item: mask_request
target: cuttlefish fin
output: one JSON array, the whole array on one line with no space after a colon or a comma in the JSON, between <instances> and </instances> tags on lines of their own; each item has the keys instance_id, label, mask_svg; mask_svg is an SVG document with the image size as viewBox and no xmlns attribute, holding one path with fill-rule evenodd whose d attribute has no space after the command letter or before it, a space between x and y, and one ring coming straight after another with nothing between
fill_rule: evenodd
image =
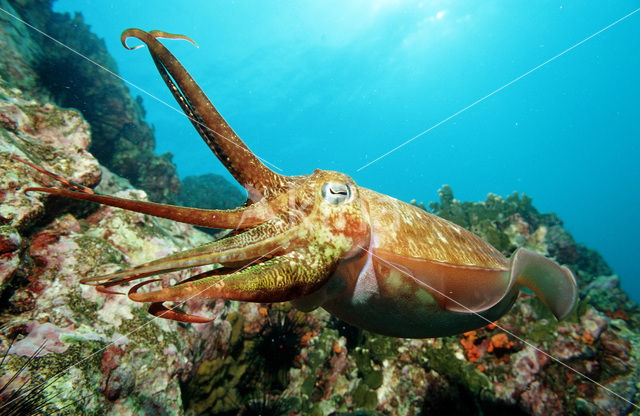
<instances>
[{"instance_id":1,"label":"cuttlefish fin","mask_svg":"<svg viewBox=\"0 0 640 416\"><path fill-rule=\"evenodd\" d=\"M524 248L519 248L511 257L511 281L526 287L535 293L542 302L548 307L558 320L564 319L573 309L577 301L577 286L575 278L570 270L539 254Z\"/></svg>"}]
</instances>

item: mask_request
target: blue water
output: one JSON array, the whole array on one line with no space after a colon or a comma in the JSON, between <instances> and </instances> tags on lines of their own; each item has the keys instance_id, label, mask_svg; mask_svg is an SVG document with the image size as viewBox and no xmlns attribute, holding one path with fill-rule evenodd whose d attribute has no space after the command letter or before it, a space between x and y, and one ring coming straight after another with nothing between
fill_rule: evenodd
<instances>
[{"instance_id":1,"label":"blue water","mask_svg":"<svg viewBox=\"0 0 640 416\"><path fill-rule=\"evenodd\" d=\"M200 47L181 41L165 41L200 84L216 106L252 150L287 174L309 174L316 168L339 170L352 176L357 183L404 200L437 201L437 188L449 183L460 200L483 200L490 191L505 196L515 190L531 195L540 212L556 212L577 240L601 252L622 280L623 287L640 302L640 276L637 272L640 190L640 11L546 64L366 168L361 167L482 98L635 10L639 5L637 1L594 2L540 1L377 1L267 2L190 2L156 1L152 3L58 0L53 7L58 11L81 11L95 33L104 38L124 78L177 109L146 51L125 51L118 41L124 28L156 29L189 35ZM226 171L205 147L185 117L148 95L143 94L148 121L156 127L157 152L172 152L181 176Z\"/></svg>"}]
</instances>

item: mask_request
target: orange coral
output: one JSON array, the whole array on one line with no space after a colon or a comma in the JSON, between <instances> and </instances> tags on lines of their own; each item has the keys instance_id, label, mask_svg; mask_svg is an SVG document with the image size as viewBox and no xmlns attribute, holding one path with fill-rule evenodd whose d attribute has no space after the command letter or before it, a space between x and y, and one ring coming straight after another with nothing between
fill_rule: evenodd
<instances>
[{"instance_id":1,"label":"orange coral","mask_svg":"<svg viewBox=\"0 0 640 416\"><path fill-rule=\"evenodd\" d=\"M497 321L493 321L495 322L489 323L487 326L486 324L486 328L489 330L492 330L496 328L497 326Z\"/></svg>"},{"instance_id":2,"label":"orange coral","mask_svg":"<svg viewBox=\"0 0 640 416\"><path fill-rule=\"evenodd\" d=\"M336 354L340 354L342 350L340 344L338 342L334 342L333 346L333 350Z\"/></svg>"},{"instance_id":3,"label":"orange coral","mask_svg":"<svg viewBox=\"0 0 640 416\"><path fill-rule=\"evenodd\" d=\"M492 336L490 342L487 352L491 352L498 348L506 349L510 349L514 346L514 342L509 340L508 336L504 333L500 333Z\"/></svg>"},{"instance_id":4,"label":"orange coral","mask_svg":"<svg viewBox=\"0 0 640 416\"><path fill-rule=\"evenodd\" d=\"M593 344L594 340L595 340L593 336L590 331L586 330L585 330L581 337L581 341L586 344L590 345Z\"/></svg>"},{"instance_id":5,"label":"orange coral","mask_svg":"<svg viewBox=\"0 0 640 416\"><path fill-rule=\"evenodd\" d=\"M309 343L310 340L318 334L318 332L316 331L309 331L304 334L303 335L301 339L301 345L304 347L306 347Z\"/></svg>"},{"instance_id":6,"label":"orange coral","mask_svg":"<svg viewBox=\"0 0 640 416\"><path fill-rule=\"evenodd\" d=\"M475 342L477 339L477 332L474 330L463 333L463 334L466 339L472 342Z\"/></svg>"},{"instance_id":7,"label":"orange coral","mask_svg":"<svg viewBox=\"0 0 640 416\"><path fill-rule=\"evenodd\" d=\"M464 348L469 362L477 362L481 355L475 343L477 339L477 335L476 331L470 331L464 333L465 338L461 338L460 342L463 347Z\"/></svg>"}]
</instances>

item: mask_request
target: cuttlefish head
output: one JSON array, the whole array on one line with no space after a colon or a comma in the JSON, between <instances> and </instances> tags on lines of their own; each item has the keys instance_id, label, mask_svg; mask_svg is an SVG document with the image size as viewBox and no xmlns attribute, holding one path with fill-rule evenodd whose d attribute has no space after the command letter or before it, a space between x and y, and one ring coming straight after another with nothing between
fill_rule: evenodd
<instances>
[{"instance_id":1,"label":"cuttlefish head","mask_svg":"<svg viewBox=\"0 0 640 416\"><path fill-rule=\"evenodd\" d=\"M339 172L316 170L313 174L305 176L285 176L272 171L247 147L226 122L186 70L157 38L189 39L184 36L157 31L146 32L138 29L128 29L122 33L122 44L129 49L138 49L127 45L128 38L136 38L147 46L160 74L195 129L231 174L247 191L249 198L245 206L230 210L209 210L137 201L96 194L90 189L65 179L27 161L14 157L60 182L64 188L30 188L26 191L39 191L108 205L205 227L233 230L227 237L202 246L112 274L84 279L80 283L96 285L102 293L125 294L112 288L125 285L133 281L143 279L128 290L128 296L135 301L151 302L150 313L167 318L191 322L205 322L209 319L182 314L163 306L163 302L201 298L216 298L260 302L273 302L293 300L317 290L332 274L339 263L357 255L361 247L368 247L369 231L367 205L361 200L358 188L351 178ZM149 277L169 272L210 265L221 265L172 286L150 291L140 290L147 285L161 280Z\"/></svg>"},{"instance_id":2,"label":"cuttlefish head","mask_svg":"<svg viewBox=\"0 0 640 416\"><path fill-rule=\"evenodd\" d=\"M66 188L28 188L27 191L41 191L72 198L91 201L182 221L219 228L223 224L234 230L226 237L205 245L115 273L83 279L81 283L97 286L101 292L112 294L126 294L116 289L138 280L126 293L133 301L151 302L150 312L157 316L186 322L203 323L211 319L184 314L165 307L162 302L212 298L260 302L276 302L293 300L309 294L322 286L329 278L340 263L359 254L361 247L368 246L370 232L366 202L361 200L358 187L350 177L339 172L316 170L312 175L295 177L288 185L272 191L269 197L263 197L256 203L232 210L206 210L158 204L100 195L14 156L13 158L28 164L62 183ZM170 272L212 265L213 269L193 276L175 285L150 291L141 291L143 287L162 280L152 277Z\"/></svg>"},{"instance_id":3,"label":"cuttlefish head","mask_svg":"<svg viewBox=\"0 0 640 416\"><path fill-rule=\"evenodd\" d=\"M161 302L193 299L214 298L259 302L276 302L293 300L311 293L321 287L329 278L340 263L358 254L361 246L368 246L369 230L366 208L359 196L358 188L348 176L337 172L317 170L311 175L299 179L293 187L268 199L263 199L252 207L268 212L261 223L204 246L189 250L114 274L86 279L81 283L98 284L104 289L165 272L220 263L223 267L194 276L176 285L144 293L139 290L144 286L159 280L147 279L130 288L128 295L132 300L153 303L152 312L170 312L173 319L199 322L196 317L179 315L164 308Z\"/></svg>"}]
</instances>

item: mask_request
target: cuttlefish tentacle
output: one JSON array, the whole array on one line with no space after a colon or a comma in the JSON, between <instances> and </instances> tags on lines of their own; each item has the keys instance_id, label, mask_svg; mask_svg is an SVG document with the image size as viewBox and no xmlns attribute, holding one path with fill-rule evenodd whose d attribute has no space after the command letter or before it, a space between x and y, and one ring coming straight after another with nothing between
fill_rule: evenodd
<instances>
[{"instance_id":1,"label":"cuttlefish tentacle","mask_svg":"<svg viewBox=\"0 0 640 416\"><path fill-rule=\"evenodd\" d=\"M148 310L149 313L154 316L177 321L191 323L207 323L211 322L215 320L214 318L206 318L198 316L177 311L172 308L168 308L161 302L156 302L151 304Z\"/></svg>"},{"instance_id":2,"label":"cuttlefish tentacle","mask_svg":"<svg viewBox=\"0 0 640 416\"><path fill-rule=\"evenodd\" d=\"M151 315L167 319L191 323L207 323L212 321L216 318L207 318L191 314L188 314L175 310L175 308L169 308L164 305L163 302L154 302L149 305L148 311ZM222 277L238 270L238 268L234 268L222 267L222 268L211 270L188 278L176 284L176 286L190 282L200 280L212 276L218 276ZM141 282L138 286L138 288L145 284L146 282Z\"/></svg>"},{"instance_id":3,"label":"cuttlefish tentacle","mask_svg":"<svg viewBox=\"0 0 640 416\"><path fill-rule=\"evenodd\" d=\"M163 306L162 303L154 303L150 305L149 312L155 316L159 316L168 319L179 320L184 322L201 323L209 322L213 319L186 314L169 309ZM240 268L232 267L222 267L206 271L190 277L175 284L179 285L213 276L223 276L237 271ZM101 293L115 295L126 295L126 293L108 289L114 286L120 286L129 281L139 278L137 275L133 277L117 279L110 279L107 281L96 285L96 290ZM144 283L156 282L162 279L155 279Z\"/></svg>"},{"instance_id":4,"label":"cuttlefish tentacle","mask_svg":"<svg viewBox=\"0 0 640 416\"><path fill-rule=\"evenodd\" d=\"M35 187L29 187L24 190L25 192L38 191L75 199L89 201L150 215L198 226L221 229L249 228L262 224L273 216L273 206L268 204L260 205L255 204L230 210L216 210L193 208L133 200L97 194L55 188Z\"/></svg>"},{"instance_id":5,"label":"cuttlefish tentacle","mask_svg":"<svg viewBox=\"0 0 640 416\"><path fill-rule=\"evenodd\" d=\"M178 39L186 39L196 44L185 36L156 31L147 32L132 28L124 31L121 36L121 42L126 49L134 49L126 44L127 38L134 37L144 42L147 46L160 74L184 112L188 117L195 128L214 153L236 180L250 192L250 199L256 200L263 196L268 197L277 193L291 184L294 179L275 173L264 165L257 156L252 153L219 113L192 77L169 50L155 38L160 37Z\"/></svg>"},{"instance_id":6,"label":"cuttlefish tentacle","mask_svg":"<svg viewBox=\"0 0 640 416\"><path fill-rule=\"evenodd\" d=\"M94 194L95 192L90 188L67 179L61 176L49 171L27 160L21 158L11 153L10 157L11 159L25 164L40 172L49 177L63 184L63 185L76 191L88 194Z\"/></svg>"},{"instance_id":7,"label":"cuttlefish tentacle","mask_svg":"<svg viewBox=\"0 0 640 416\"><path fill-rule=\"evenodd\" d=\"M288 200L283 196L268 201L262 200L258 203L243 207L227 210L204 209L133 200L104 195L96 194L92 189L68 180L58 175L12 154L11 159L28 165L59 182L68 189L41 187L28 187L23 192L44 192L70 198L98 203L154 216L203 227L223 229L245 229L255 227L270 220L278 213L285 212L287 208Z\"/></svg>"},{"instance_id":8,"label":"cuttlefish tentacle","mask_svg":"<svg viewBox=\"0 0 640 416\"><path fill-rule=\"evenodd\" d=\"M233 300L259 302L275 302L286 301L306 295L318 289L331 274L337 265L338 253L333 256L327 256L320 247L313 245L298 248L278 257L273 258L261 263L254 264L223 277L214 276L170 287L147 293L136 292L145 282L135 286L127 293L130 299L141 302L158 302L187 300L193 298L221 298ZM301 259L306 259L307 263L301 264Z\"/></svg>"},{"instance_id":9,"label":"cuttlefish tentacle","mask_svg":"<svg viewBox=\"0 0 640 416\"><path fill-rule=\"evenodd\" d=\"M123 283L155 275L201 266L216 264L234 265L239 264L246 264L268 254L276 254L296 243L297 228L285 229L289 223L281 221L271 221L239 234L198 247L173 254L164 258L160 259L116 273L80 280L84 284L114 282Z\"/></svg>"},{"instance_id":10,"label":"cuttlefish tentacle","mask_svg":"<svg viewBox=\"0 0 640 416\"><path fill-rule=\"evenodd\" d=\"M155 38L177 39L181 40L185 40L191 43L198 48L199 47L196 42L186 35L176 34L171 33L159 30L152 30L147 33ZM126 44L124 48L127 48ZM136 49L137 47L131 48Z\"/></svg>"}]
</instances>

